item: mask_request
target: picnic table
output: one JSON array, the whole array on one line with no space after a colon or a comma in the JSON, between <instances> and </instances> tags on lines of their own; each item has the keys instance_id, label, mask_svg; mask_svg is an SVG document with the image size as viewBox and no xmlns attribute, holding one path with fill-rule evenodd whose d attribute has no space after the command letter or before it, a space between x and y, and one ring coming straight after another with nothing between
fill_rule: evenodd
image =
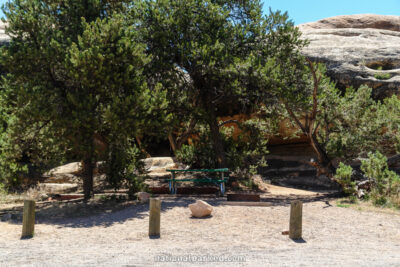
<instances>
[{"instance_id":1,"label":"picnic table","mask_svg":"<svg viewBox=\"0 0 400 267\"><path fill-rule=\"evenodd\" d=\"M230 176L224 176L224 173L229 172L228 168L222 168L218 169L168 169L165 171L171 172L171 179L166 179L169 183L169 190L171 194L177 194L177 183L182 182L191 181L189 182L208 183L213 183L219 186L220 191L222 195L225 193L225 184L228 180ZM197 173L195 172L202 173L211 174L216 173L220 173L219 177L203 177L183 178L177 179L176 174L181 173Z\"/></svg>"}]
</instances>

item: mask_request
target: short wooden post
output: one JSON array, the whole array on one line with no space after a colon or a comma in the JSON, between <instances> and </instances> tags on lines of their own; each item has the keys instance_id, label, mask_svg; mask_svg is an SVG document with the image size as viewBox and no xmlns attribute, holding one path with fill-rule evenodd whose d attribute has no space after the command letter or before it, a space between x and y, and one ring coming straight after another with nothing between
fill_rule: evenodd
<instances>
[{"instance_id":1,"label":"short wooden post","mask_svg":"<svg viewBox=\"0 0 400 267\"><path fill-rule=\"evenodd\" d=\"M152 237L160 236L160 218L161 204L161 200L158 198L150 198L150 206L149 225L149 236Z\"/></svg>"},{"instance_id":2,"label":"short wooden post","mask_svg":"<svg viewBox=\"0 0 400 267\"><path fill-rule=\"evenodd\" d=\"M289 237L292 239L301 239L302 237L302 208L303 204L301 201L297 200L292 202L291 201L290 218L289 233Z\"/></svg>"},{"instance_id":3,"label":"short wooden post","mask_svg":"<svg viewBox=\"0 0 400 267\"><path fill-rule=\"evenodd\" d=\"M24 200L23 219L23 223L22 234L21 238L28 238L33 237L34 233L35 217L35 201L31 200Z\"/></svg>"}]
</instances>

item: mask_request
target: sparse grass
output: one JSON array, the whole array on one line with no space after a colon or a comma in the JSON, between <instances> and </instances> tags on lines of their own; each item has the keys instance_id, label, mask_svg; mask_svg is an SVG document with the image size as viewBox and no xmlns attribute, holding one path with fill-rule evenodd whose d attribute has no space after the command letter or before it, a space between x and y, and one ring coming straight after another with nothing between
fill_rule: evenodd
<instances>
[{"instance_id":1,"label":"sparse grass","mask_svg":"<svg viewBox=\"0 0 400 267\"><path fill-rule=\"evenodd\" d=\"M374 76L376 79L381 80L386 80L391 78L392 77L390 73L383 73L379 72L381 73L375 73ZM382 71L382 67L378 67L377 70Z\"/></svg>"},{"instance_id":2,"label":"sparse grass","mask_svg":"<svg viewBox=\"0 0 400 267\"><path fill-rule=\"evenodd\" d=\"M353 197L348 197L350 198L341 199L336 202L336 206L338 207L347 208L352 207L350 206L354 205L358 204L358 200L357 199Z\"/></svg>"},{"instance_id":3,"label":"sparse grass","mask_svg":"<svg viewBox=\"0 0 400 267\"><path fill-rule=\"evenodd\" d=\"M394 204L390 202L383 206L376 206L373 202L372 200L364 200L353 202L351 199L347 198L341 198L343 199L338 199L335 204L337 207L346 208L351 208L359 211L374 212L390 214L395 214L400 215L400 209Z\"/></svg>"},{"instance_id":4,"label":"sparse grass","mask_svg":"<svg viewBox=\"0 0 400 267\"><path fill-rule=\"evenodd\" d=\"M0 186L0 203L2 203L6 201L8 194L6 190L5 190L3 185L1 183Z\"/></svg>"},{"instance_id":5,"label":"sparse grass","mask_svg":"<svg viewBox=\"0 0 400 267\"><path fill-rule=\"evenodd\" d=\"M22 193L8 193L1 185L0 190L0 205L14 204L21 203L26 199L31 199L37 201L43 200L48 198L46 197L48 197L45 191L39 186L33 187Z\"/></svg>"}]
</instances>

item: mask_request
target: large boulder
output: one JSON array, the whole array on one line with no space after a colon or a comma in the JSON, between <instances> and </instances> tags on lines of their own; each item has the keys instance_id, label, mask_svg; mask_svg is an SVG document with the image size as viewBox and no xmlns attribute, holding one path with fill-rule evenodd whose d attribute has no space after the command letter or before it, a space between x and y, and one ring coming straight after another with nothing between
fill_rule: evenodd
<instances>
[{"instance_id":1,"label":"large boulder","mask_svg":"<svg viewBox=\"0 0 400 267\"><path fill-rule=\"evenodd\" d=\"M78 190L79 186L77 183L43 183L39 185L40 191L42 191L46 193L47 194L56 194L69 193L74 192Z\"/></svg>"},{"instance_id":2,"label":"large boulder","mask_svg":"<svg viewBox=\"0 0 400 267\"><path fill-rule=\"evenodd\" d=\"M339 88L344 88L350 86L357 88L362 84L366 84L374 89L373 93L375 98L380 99L399 92L400 88L400 16L389 16L365 14L366 15L357 15L339 16L325 19L315 22L303 24L298 26L304 38L308 39L311 43L303 51L304 55L312 60L325 63L327 67L327 73L337 84Z\"/></svg>"},{"instance_id":3,"label":"large boulder","mask_svg":"<svg viewBox=\"0 0 400 267\"><path fill-rule=\"evenodd\" d=\"M169 157L151 157L143 160L145 165L146 170L150 172L164 172L167 170L165 169L170 169L177 168L177 164L174 159L175 158Z\"/></svg>"},{"instance_id":4,"label":"large boulder","mask_svg":"<svg viewBox=\"0 0 400 267\"><path fill-rule=\"evenodd\" d=\"M200 218L210 216L213 210L213 207L209 204L206 202L201 200L197 200L196 203L190 204L189 203L189 207L191 211L193 217Z\"/></svg>"},{"instance_id":5,"label":"large boulder","mask_svg":"<svg viewBox=\"0 0 400 267\"><path fill-rule=\"evenodd\" d=\"M72 162L52 169L43 174L44 177L46 177L45 183L72 183L70 182L76 183L80 180L78 176L79 173L81 169L81 163L79 162Z\"/></svg>"},{"instance_id":6,"label":"large boulder","mask_svg":"<svg viewBox=\"0 0 400 267\"><path fill-rule=\"evenodd\" d=\"M184 169L189 167L176 161L176 159L172 157L151 157L143 160L144 164L145 164L145 168L148 173L148 176L153 177L159 178L162 177L170 177L171 173L166 171L168 169Z\"/></svg>"},{"instance_id":7,"label":"large boulder","mask_svg":"<svg viewBox=\"0 0 400 267\"><path fill-rule=\"evenodd\" d=\"M81 163L79 162L74 162L70 163L56 167L48 171L46 174L50 175L69 174L76 174L80 171L81 165Z\"/></svg>"}]
</instances>

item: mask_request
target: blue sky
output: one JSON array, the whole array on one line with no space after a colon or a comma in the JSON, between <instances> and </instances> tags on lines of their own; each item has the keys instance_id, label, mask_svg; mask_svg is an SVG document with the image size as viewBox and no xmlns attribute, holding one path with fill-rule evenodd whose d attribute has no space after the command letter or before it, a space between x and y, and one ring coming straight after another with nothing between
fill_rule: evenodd
<instances>
[{"instance_id":1,"label":"blue sky","mask_svg":"<svg viewBox=\"0 0 400 267\"><path fill-rule=\"evenodd\" d=\"M290 18L294 21L296 25L338 15L366 14L395 15L400 16L400 0L264 0L264 12L268 12L268 8L270 7L274 10L288 11Z\"/></svg>"},{"instance_id":2,"label":"blue sky","mask_svg":"<svg viewBox=\"0 0 400 267\"><path fill-rule=\"evenodd\" d=\"M323 18L340 15L361 14L369 13L385 15L396 15L400 16L400 0L264 0L264 12L268 13L268 8L270 7L274 10L288 11L290 18L294 21L296 25L302 23L315 21ZM7 0L0 0L0 5L4 4ZM4 16L2 12L0 12L0 16Z\"/></svg>"}]
</instances>

